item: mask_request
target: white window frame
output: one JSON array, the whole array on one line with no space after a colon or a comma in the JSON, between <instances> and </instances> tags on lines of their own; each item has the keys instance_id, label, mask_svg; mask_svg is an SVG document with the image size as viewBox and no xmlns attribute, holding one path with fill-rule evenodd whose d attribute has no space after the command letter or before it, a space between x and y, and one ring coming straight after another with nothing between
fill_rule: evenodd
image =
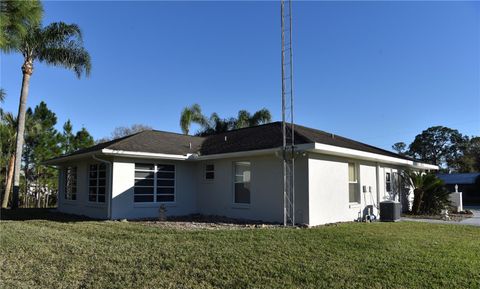
<instances>
[{"instance_id":1,"label":"white window frame","mask_svg":"<svg viewBox=\"0 0 480 289\"><path fill-rule=\"evenodd\" d=\"M215 179L215 164L211 163L206 163L204 167L204 180L208 182L213 182ZM213 173L213 178L207 178L207 174L209 173ZM209 171L208 166L212 166L213 168L211 171L210 169Z\"/></svg>"},{"instance_id":2,"label":"white window frame","mask_svg":"<svg viewBox=\"0 0 480 289\"><path fill-rule=\"evenodd\" d=\"M75 166L67 166L64 171L64 196L65 200L72 201L76 201L77 199L77 184L78 180L77 167ZM74 184L69 187L69 176L70 174L74 174L72 175L74 183Z\"/></svg>"},{"instance_id":3,"label":"white window frame","mask_svg":"<svg viewBox=\"0 0 480 289\"><path fill-rule=\"evenodd\" d=\"M107 190L107 169L105 164L99 163L93 163L88 166L88 199L87 197L88 202L92 203L96 203L103 204L106 202ZM90 190L91 188L95 188L95 201L90 200L90 195L91 197ZM96 167L96 176L93 178L91 178L91 169L92 165ZM103 166L104 170L101 170L105 172L105 177L101 178L100 175L100 167ZM91 180L96 180L96 185L92 186L90 183ZM104 194L99 194L99 190L100 188L104 188ZM103 195L104 197L104 201L99 201L99 196L100 196ZM102 179L104 180L104 184L105 185L101 186L99 184Z\"/></svg>"},{"instance_id":4,"label":"white window frame","mask_svg":"<svg viewBox=\"0 0 480 289\"><path fill-rule=\"evenodd\" d=\"M246 208L250 207L250 206L252 202L252 189L251 185L252 181L252 165L251 161L247 160L242 160L244 161L234 161L232 165L233 175L233 180L232 185L233 183L232 196L232 204L237 207L246 207ZM238 183L247 183L245 182L237 182L236 179L237 174L236 169L237 162L238 163L248 163L249 167L250 175L250 181L248 182L250 185L249 198L249 202L247 203L237 203L235 200L236 189L235 186Z\"/></svg>"},{"instance_id":5,"label":"white window frame","mask_svg":"<svg viewBox=\"0 0 480 289\"><path fill-rule=\"evenodd\" d=\"M360 204L361 200L360 180L359 170L359 166L357 162L348 162L347 164L348 184L348 199L350 204ZM359 200L350 200L350 186L351 184L355 184L355 190L356 196ZM350 181L350 176L349 174L350 170L350 166L352 163L354 167L355 177L355 181Z\"/></svg>"},{"instance_id":6,"label":"white window frame","mask_svg":"<svg viewBox=\"0 0 480 289\"><path fill-rule=\"evenodd\" d=\"M177 177L175 164L167 163L139 163L137 164L152 165L154 170L138 169L134 168L134 172L149 172L153 173L153 195L151 194L135 194L135 187L151 188L152 186L148 186L134 185L133 203L138 204L174 204L176 201L176 177ZM153 196L153 201L135 201L135 196ZM158 189L162 188L173 188L173 194L162 194L158 193ZM173 186L159 186L158 183L159 180L166 180L170 181L173 180ZM158 196L173 196L173 201L157 201ZM159 178L157 173L173 173L173 178ZM173 171L169 171L159 170L159 166L173 166ZM134 184L137 179L138 180L145 179L147 178L138 178L134 176Z\"/></svg>"}]
</instances>

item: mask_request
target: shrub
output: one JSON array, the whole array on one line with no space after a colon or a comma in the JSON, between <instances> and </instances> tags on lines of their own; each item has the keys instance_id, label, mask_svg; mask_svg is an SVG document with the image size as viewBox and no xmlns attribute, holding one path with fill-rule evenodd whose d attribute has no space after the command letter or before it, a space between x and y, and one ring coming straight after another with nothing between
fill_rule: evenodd
<instances>
[{"instance_id":1,"label":"shrub","mask_svg":"<svg viewBox=\"0 0 480 289\"><path fill-rule=\"evenodd\" d=\"M411 214L438 214L443 209L450 206L449 193L445 187L444 182L431 173L425 173L413 171L405 171L404 176L407 181L414 189L414 199Z\"/></svg>"}]
</instances>

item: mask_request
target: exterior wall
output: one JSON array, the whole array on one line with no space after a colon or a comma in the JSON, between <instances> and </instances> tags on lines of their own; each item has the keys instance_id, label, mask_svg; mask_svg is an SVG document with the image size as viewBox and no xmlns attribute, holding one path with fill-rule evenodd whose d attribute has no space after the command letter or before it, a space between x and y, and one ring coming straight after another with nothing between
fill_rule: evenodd
<instances>
[{"instance_id":1,"label":"exterior wall","mask_svg":"<svg viewBox=\"0 0 480 289\"><path fill-rule=\"evenodd\" d=\"M367 162L317 154L310 154L308 162L309 190L309 205L310 209L309 220L309 225L314 226L328 223L341 222L360 220L368 213L375 214L378 219L377 200L377 168L375 163ZM357 164L359 186L360 190L360 201L356 202L350 203L349 198L348 173L348 162L353 162Z\"/></svg>"},{"instance_id":2,"label":"exterior wall","mask_svg":"<svg viewBox=\"0 0 480 289\"><path fill-rule=\"evenodd\" d=\"M258 156L247 158L233 158L199 162L197 166L198 195L197 202L198 210L200 214L209 215L219 215L234 218L256 220L261 220L269 222L283 222L283 168L281 159L272 154L267 156ZM249 161L251 164L251 192L249 205L238 204L234 204L234 186L233 182L234 168L234 161ZM304 223L308 221L307 188L305 184L307 173L306 160L301 158L296 161L297 180L296 185L296 222L300 223ZM211 181L204 180L205 164L213 164L215 167L215 179ZM304 177L303 182L298 181Z\"/></svg>"},{"instance_id":3,"label":"exterior wall","mask_svg":"<svg viewBox=\"0 0 480 289\"><path fill-rule=\"evenodd\" d=\"M158 218L160 203L134 203L134 189L135 163L175 164L175 203L164 203L167 210L167 216L186 215L197 213L208 215L218 215L241 219L260 220L270 222L283 222L283 185L282 160L272 153L268 155L240 158L228 158L201 162L121 158L113 159L111 219L119 219ZM380 201L392 199L385 187L385 172L398 172L401 168L388 165L311 153L297 156L296 161L295 176L296 206L295 210L296 222L314 226L328 223L359 220L363 218L369 208L378 218L377 201L377 193ZM104 219L109 217L108 194L105 203L93 203L88 201L88 166L96 162L92 159L83 159L63 166L71 165L77 167L77 201L65 200L64 193L64 169L61 170L59 182L59 210L63 212ZM247 205L234 204L234 165L235 161L249 161L251 165L251 203ZM354 162L358 165L360 194L360 203L349 203L348 182L348 162ZM213 164L215 168L215 180L205 180L205 164ZM408 206L414 194L410 194L407 204ZM110 174L107 168L107 180Z\"/></svg>"},{"instance_id":4,"label":"exterior wall","mask_svg":"<svg viewBox=\"0 0 480 289\"><path fill-rule=\"evenodd\" d=\"M60 212L71 214L82 215L92 218L105 219L107 218L107 201L104 203L94 203L88 201L88 169L90 164L99 163L92 159L85 159L70 163L66 163L60 166L59 179L59 185L58 208ZM77 187L76 200L65 200L65 173L64 169L68 166L77 166ZM109 173L107 169L107 180L109 176ZM106 190L108 191L108 181Z\"/></svg>"},{"instance_id":5,"label":"exterior wall","mask_svg":"<svg viewBox=\"0 0 480 289\"><path fill-rule=\"evenodd\" d=\"M386 186L385 177L387 172L394 173L400 173L402 168L389 165L352 159L316 154L309 154L308 164L309 218L309 225L313 226L329 223L362 220L366 214L374 214L378 220L379 216L378 203L382 201L389 200L401 201L405 210L409 208L413 200L412 188L397 187L402 193L403 198L398 195L394 196L386 190ZM348 170L348 162L353 162L357 164L358 172L358 178L360 189L360 203L349 203Z\"/></svg>"},{"instance_id":6,"label":"exterior wall","mask_svg":"<svg viewBox=\"0 0 480 289\"><path fill-rule=\"evenodd\" d=\"M354 209L349 207L348 180L348 161L340 159L317 155L310 155L308 162L309 188L309 225L313 226L328 223L344 221L351 221L357 218L358 216Z\"/></svg>"},{"instance_id":7,"label":"exterior wall","mask_svg":"<svg viewBox=\"0 0 480 289\"><path fill-rule=\"evenodd\" d=\"M147 218L158 218L160 203L134 203L134 190L135 162L140 163L152 163L171 164L175 165L175 202L169 203L164 203L167 210L166 215L171 216L185 215L192 214L197 212L197 203L196 199L197 195L196 182L196 163L185 161L159 160L115 158L113 166L112 195L112 219L119 219L126 218L130 219Z\"/></svg>"}]
</instances>

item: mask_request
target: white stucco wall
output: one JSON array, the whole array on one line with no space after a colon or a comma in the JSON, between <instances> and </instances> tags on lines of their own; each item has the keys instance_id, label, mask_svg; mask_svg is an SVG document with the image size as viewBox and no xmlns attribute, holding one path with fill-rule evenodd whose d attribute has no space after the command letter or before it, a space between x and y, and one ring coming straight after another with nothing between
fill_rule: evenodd
<instances>
[{"instance_id":1,"label":"white stucco wall","mask_svg":"<svg viewBox=\"0 0 480 289\"><path fill-rule=\"evenodd\" d=\"M119 158L113 159L111 219L119 219L158 218L160 203L134 203L134 190L135 162L142 163L175 164L175 203L164 203L167 209L167 216L188 215L198 213L206 215L217 215L240 219L261 220L269 222L283 222L283 187L282 160L273 153L263 155L241 158L228 158L205 161L184 161ZM399 167L312 153L297 156L295 173L296 209L296 222L313 226L336 222L353 221L363 217L367 206L373 205L373 212L378 218L377 201L377 165L379 174L378 184L378 193L380 201L391 199L385 188L385 172L399 172ZM69 164L77 167L77 200L72 201L64 199L64 170L61 169L59 187L59 211L97 218L108 218L108 197L105 203L92 203L88 201L88 165L96 162L92 159L82 159ZM249 205L233 204L234 188L233 179L235 161L249 161L251 165L251 201ZM348 182L348 162L354 162L358 165L360 194L360 203L349 203ZM215 168L215 180L205 180L205 164L213 164Z\"/></svg>"},{"instance_id":2,"label":"white stucco wall","mask_svg":"<svg viewBox=\"0 0 480 289\"><path fill-rule=\"evenodd\" d=\"M377 199L376 170L376 165L372 163L316 154L310 154L308 162L309 190L309 225L314 226L329 223L351 221L361 219L364 215L364 209L369 205L373 205L372 214L378 214L375 208ZM358 165L360 193L360 202L356 203L349 203L349 197L348 174L348 162L354 162ZM365 193L363 189L365 185Z\"/></svg>"},{"instance_id":3,"label":"white stucco wall","mask_svg":"<svg viewBox=\"0 0 480 289\"><path fill-rule=\"evenodd\" d=\"M250 157L248 158L232 158L199 162L197 171L198 189L198 193L197 204L199 213L206 215L218 215L241 219L260 220L271 222L283 222L283 172L282 161L272 153L271 155ZM249 205L242 205L234 204L234 187L233 183L234 165L235 161L249 161L251 164L251 201ZM302 182L296 181L296 222L301 223L306 222L308 214L307 202L306 169L306 160L301 158L296 161L297 180L304 178ZM215 168L215 180L211 181L206 181L204 177L204 168L206 164L214 164Z\"/></svg>"},{"instance_id":4,"label":"white stucco wall","mask_svg":"<svg viewBox=\"0 0 480 289\"><path fill-rule=\"evenodd\" d=\"M159 215L159 209L160 203L134 203L134 190L135 162L140 163L175 164L175 202L171 203L164 203L167 210L167 216L189 215L197 212L197 204L196 200L197 196L196 181L196 163L185 161L159 160L115 158L113 166L112 215L112 219L120 219L125 218L129 219L148 218L157 218Z\"/></svg>"},{"instance_id":5,"label":"white stucco wall","mask_svg":"<svg viewBox=\"0 0 480 289\"><path fill-rule=\"evenodd\" d=\"M88 201L88 171L89 165L97 163L94 159L85 159L77 161L71 163L62 165L59 172L59 186L58 211L66 213L87 216L86 217L103 219L107 218L107 203L94 203ZM65 174L64 167L70 166L77 166L77 187L76 200L65 200ZM107 179L108 177L108 169L107 171Z\"/></svg>"}]
</instances>

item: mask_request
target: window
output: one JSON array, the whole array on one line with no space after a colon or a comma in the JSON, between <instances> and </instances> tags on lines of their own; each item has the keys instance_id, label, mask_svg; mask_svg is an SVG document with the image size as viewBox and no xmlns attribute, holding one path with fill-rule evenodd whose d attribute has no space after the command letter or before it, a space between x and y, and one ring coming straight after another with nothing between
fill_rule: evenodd
<instances>
[{"instance_id":1,"label":"window","mask_svg":"<svg viewBox=\"0 0 480 289\"><path fill-rule=\"evenodd\" d=\"M103 163L101 164L91 164L89 167L89 193L88 200L91 202L96 202L101 203L105 202L106 184L106 167Z\"/></svg>"},{"instance_id":2,"label":"window","mask_svg":"<svg viewBox=\"0 0 480 289\"><path fill-rule=\"evenodd\" d=\"M360 201L359 185L358 178L358 172L357 167L355 163L348 163L348 167L349 187L349 202L354 203L354 202L359 203Z\"/></svg>"},{"instance_id":3,"label":"window","mask_svg":"<svg viewBox=\"0 0 480 289\"><path fill-rule=\"evenodd\" d=\"M175 202L175 165L160 164L156 165L152 164L135 164L135 174L134 197L134 202Z\"/></svg>"},{"instance_id":4,"label":"window","mask_svg":"<svg viewBox=\"0 0 480 289\"><path fill-rule=\"evenodd\" d=\"M215 169L213 164L207 164L205 167L205 180L214 180L215 176Z\"/></svg>"},{"instance_id":5,"label":"window","mask_svg":"<svg viewBox=\"0 0 480 289\"><path fill-rule=\"evenodd\" d=\"M76 195L77 189L76 184L77 186L77 168L75 167L67 167L65 170L65 188L64 192L66 201L67 200L76 200Z\"/></svg>"},{"instance_id":6,"label":"window","mask_svg":"<svg viewBox=\"0 0 480 289\"><path fill-rule=\"evenodd\" d=\"M156 187L156 202L173 202L175 195L174 196L175 188L175 169L174 165L157 165L156 182L157 186Z\"/></svg>"},{"instance_id":7,"label":"window","mask_svg":"<svg viewBox=\"0 0 480 289\"><path fill-rule=\"evenodd\" d=\"M250 183L251 175L250 166L250 162L235 162L234 165L235 176L234 177L234 203L241 204L250 204Z\"/></svg>"},{"instance_id":8,"label":"window","mask_svg":"<svg viewBox=\"0 0 480 289\"><path fill-rule=\"evenodd\" d=\"M387 192L391 192L392 191L392 187L391 176L390 172L388 172L385 174L385 178L386 190Z\"/></svg>"},{"instance_id":9,"label":"window","mask_svg":"<svg viewBox=\"0 0 480 289\"><path fill-rule=\"evenodd\" d=\"M134 202L154 202L154 184L155 166L152 164L135 164L135 169Z\"/></svg>"}]
</instances>

